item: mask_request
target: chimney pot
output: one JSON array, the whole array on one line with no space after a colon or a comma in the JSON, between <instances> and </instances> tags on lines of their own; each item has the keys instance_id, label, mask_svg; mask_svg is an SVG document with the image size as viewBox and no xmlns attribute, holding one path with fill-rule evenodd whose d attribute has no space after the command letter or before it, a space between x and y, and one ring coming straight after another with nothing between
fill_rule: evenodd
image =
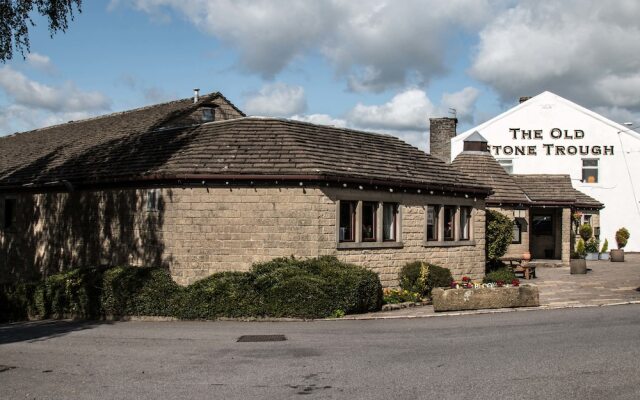
<instances>
[{"instance_id":1,"label":"chimney pot","mask_svg":"<svg viewBox=\"0 0 640 400\"><path fill-rule=\"evenodd\" d=\"M194 104L198 102L199 100L199 93L200 89L198 88L193 89L194 91Z\"/></svg>"},{"instance_id":2,"label":"chimney pot","mask_svg":"<svg viewBox=\"0 0 640 400\"><path fill-rule=\"evenodd\" d=\"M519 98L519 102L520 104L532 98L531 96L523 96Z\"/></svg>"}]
</instances>

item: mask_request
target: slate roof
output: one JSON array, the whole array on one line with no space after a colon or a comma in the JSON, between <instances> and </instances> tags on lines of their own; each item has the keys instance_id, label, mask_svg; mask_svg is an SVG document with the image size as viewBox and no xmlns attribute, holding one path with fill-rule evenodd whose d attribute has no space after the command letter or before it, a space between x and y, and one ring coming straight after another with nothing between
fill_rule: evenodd
<instances>
[{"instance_id":1,"label":"slate roof","mask_svg":"<svg viewBox=\"0 0 640 400\"><path fill-rule=\"evenodd\" d=\"M33 188L48 182L68 181L75 185L104 183L184 179L222 180L229 179L296 179L356 182L429 188L449 191L461 190L487 195L491 190L451 166L392 136L271 118L247 117L177 129L154 129L167 119L166 114L179 113L190 107L181 101L134 112L145 117L129 118L129 113L121 113L118 118L100 118L31 132L0 139L0 187L27 185Z\"/></svg>"},{"instance_id":2,"label":"slate roof","mask_svg":"<svg viewBox=\"0 0 640 400\"><path fill-rule=\"evenodd\" d=\"M527 204L530 202L522 188L518 186L512 177L504 169L489 152L467 151L459 154L452 163L452 165L466 174L484 184L491 187L494 193L486 199L487 203L492 204Z\"/></svg>"},{"instance_id":3,"label":"slate roof","mask_svg":"<svg viewBox=\"0 0 640 400\"><path fill-rule=\"evenodd\" d=\"M245 115L219 93L212 93L201 97L195 105L193 99L189 98L92 118L0 137L0 185L21 184L78 178L85 179L98 173L92 169L94 164L135 169L137 165L145 162L141 157L136 157L135 152L139 150L138 145L151 145L154 140L150 137L145 137L145 133L159 129L166 124L187 115L203 105L221 99L243 116ZM128 167L125 163L132 163Z\"/></svg>"},{"instance_id":4,"label":"slate roof","mask_svg":"<svg viewBox=\"0 0 640 400\"><path fill-rule=\"evenodd\" d=\"M516 183L523 189L534 205L538 204L553 205L571 205L576 207L597 208L602 208L605 206L595 199L573 188L570 176L561 174L542 174L520 175L515 174L511 175Z\"/></svg>"}]
</instances>

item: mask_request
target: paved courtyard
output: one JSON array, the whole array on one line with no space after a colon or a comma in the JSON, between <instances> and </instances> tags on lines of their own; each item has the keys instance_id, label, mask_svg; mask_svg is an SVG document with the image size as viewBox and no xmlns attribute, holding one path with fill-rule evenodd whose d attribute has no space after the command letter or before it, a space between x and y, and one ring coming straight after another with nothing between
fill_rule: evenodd
<instances>
[{"instance_id":1,"label":"paved courtyard","mask_svg":"<svg viewBox=\"0 0 640 400\"><path fill-rule=\"evenodd\" d=\"M583 275L571 275L568 267L552 268L538 267L536 272L537 278L529 280L520 279L522 284L530 284L538 286L540 291L541 308L552 308L594 306L610 305L633 302L640 302L640 254L625 254L625 263L615 263L608 261L587 261L588 273ZM435 313L432 306L423 306L391 311L355 315L344 317L349 319L405 318L457 314L472 314L492 312L497 310L485 310L448 313ZM500 311L520 311L524 309L509 309Z\"/></svg>"}]
</instances>

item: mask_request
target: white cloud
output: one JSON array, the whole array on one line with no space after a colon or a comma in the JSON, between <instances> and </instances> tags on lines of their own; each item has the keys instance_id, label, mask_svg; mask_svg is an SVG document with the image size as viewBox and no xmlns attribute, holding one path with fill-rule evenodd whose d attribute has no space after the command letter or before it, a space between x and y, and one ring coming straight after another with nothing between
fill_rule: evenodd
<instances>
[{"instance_id":1,"label":"white cloud","mask_svg":"<svg viewBox=\"0 0 640 400\"><path fill-rule=\"evenodd\" d=\"M129 4L156 19L158 14L174 12L181 14L202 31L215 37L238 51L240 66L246 70L271 79L297 58L317 51L330 61L339 75L346 77L350 89L358 91L381 91L391 87L401 87L407 83L420 84L446 72L448 68L448 61L463 33L472 33L493 15L495 9L502 6L503 1L475 0L407 0L403 1L379 0L354 1L346 0L319 0L300 2L273 0L254 1L248 0L128 0ZM126 1L112 3L113 8Z\"/></svg>"},{"instance_id":2,"label":"white cloud","mask_svg":"<svg viewBox=\"0 0 640 400\"><path fill-rule=\"evenodd\" d=\"M470 72L477 78L493 86L504 100L511 101L519 96L534 95L549 90L574 100L587 107L604 106L614 106L640 108L640 73L640 26L637 21L640 14L640 3L632 0L611 2L603 2L599 0L569 0L560 2L525 1L498 15L479 34L480 40Z\"/></svg>"},{"instance_id":3,"label":"white cloud","mask_svg":"<svg viewBox=\"0 0 640 400\"><path fill-rule=\"evenodd\" d=\"M472 123L474 115L476 102L480 93L479 90L473 87L467 87L460 91L453 93L444 93L441 100L442 108L446 108L448 110L440 110L440 114L445 115L444 111L448 111L453 108L456 112L456 116L462 121Z\"/></svg>"},{"instance_id":4,"label":"white cloud","mask_svg":"<svg viewBox=\"0 0 640 400\"><path fill-rule=\"evenodd\" d=\"M109 99L101 93L93 91L89 92L82 91L76 87L73 82L67 82L58 87L46 85L29 79L22 73L13 69L9 66L5 66L0 69L0 86L8 96L15 100L15 104L48 110L54 112L76 112L102 110L108 109L110 104Z\"/></svg>"},{"instance_id":5,"label":"white cloud","mask_svg":"<svg viewBox=\"0 0 640 400\"><path fill-rule=\"evenodd\" d=\"M327 114L320 114L300 115L296 114L291 117L291 119L301 121L322 125L326 125L338 127L346 128L348 124L346 120L338 118L335 118Z\"/></svg>"},{"instance_id":6,"label":"white cloud","mask_svg":"<svg viewBox=\"0 0 640 400\"><path fill-rule=\"evenodd\" d=\"M244 104L244 111L249 115L273 116L286 117L304 112L307 106L304 88L300 86L294 86L281 83L274 83L263 86L259 92L251 94Z\"/></svg>"},{"instance_id":7,"label":"white cloud","mask_svg":"<svg viewBox=\"0 0 640 400\"><path fill-rule=\"evenodd\" d=\"M55 72L55 68L48 56L33 52L26 55L26 60L29 65L34 68L38 70L46 73L51 74Z\"/></svg>"}]
</instances>

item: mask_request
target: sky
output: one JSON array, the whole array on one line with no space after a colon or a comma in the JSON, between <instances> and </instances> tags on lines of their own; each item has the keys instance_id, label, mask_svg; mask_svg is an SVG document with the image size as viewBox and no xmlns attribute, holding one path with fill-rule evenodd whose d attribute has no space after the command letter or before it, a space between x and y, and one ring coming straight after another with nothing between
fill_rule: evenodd
<instances>
[{"instance_id":1,"label":"sky","mask_svg":"<svg viewBox=\"0 0 640 400\"><path fill-rule=\"evenodd\" d=\"M194 87L205 93L219 91L248 115L272 116L392 134L420 148L427 149L429 117L458 116L460 133L517 105L519 96L533 96L548 90L620 122L640 122L640 1L606 0L517 1L513 0L298 0L85 0L66 32L50 37L44 20L34 15L35 26L30 30L31 52L0 65L0 135L7 134L192 96Z\"/></svg>"}]
</instances>

